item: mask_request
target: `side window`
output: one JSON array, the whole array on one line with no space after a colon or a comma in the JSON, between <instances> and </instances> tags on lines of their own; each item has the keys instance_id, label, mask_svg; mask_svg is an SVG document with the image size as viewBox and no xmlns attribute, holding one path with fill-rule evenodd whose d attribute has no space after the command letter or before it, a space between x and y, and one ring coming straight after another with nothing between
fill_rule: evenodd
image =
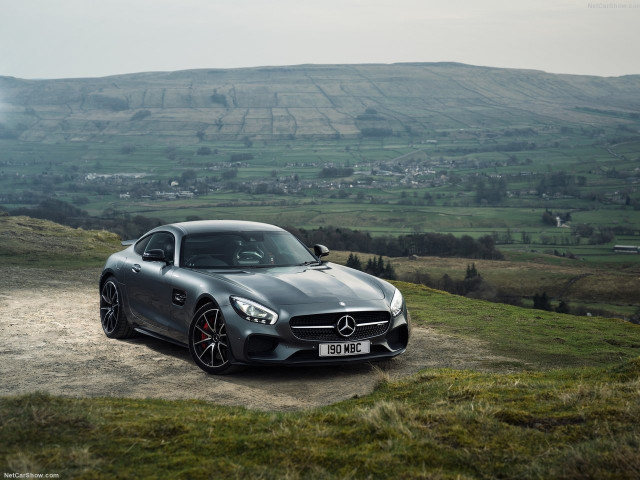
<instances>
[{"instance_id":1,"label":"side window","mask_svg":"<svg viewBox=\"0 0 640 480\"><path fill-rule=\"evenodd\" d=\"M165 232L159 232L152 235L145 249L145 252L155 249L159 249L164 251L165 258L173 260L174 259L175 245L175 241L173 235L169 233Z\"/></svg>"},{"instance_id":2,"label":"side window","mask_svg":"<svg viewBox=\"0 0 640 480\"><path fill-rule=\"evenodd\" d=\"M135 253L141 256L144 252L151 238L151 236L147 236L139 241L135 244L134 249Z\"/></svg>"}]
</instances>

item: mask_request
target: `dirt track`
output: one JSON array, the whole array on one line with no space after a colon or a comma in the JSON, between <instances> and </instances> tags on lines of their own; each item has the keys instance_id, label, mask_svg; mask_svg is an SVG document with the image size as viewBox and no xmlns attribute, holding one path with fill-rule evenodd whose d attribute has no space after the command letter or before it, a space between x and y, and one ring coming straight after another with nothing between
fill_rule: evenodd
<instances>
[{"instance_id":1,"label":"dirt track","mask_svg":"<svg viewBox=\"0 0 640 480\"><path fill-rule=\"evenodd\" d=\"M99 321L98 270L64 271L12 268L3 268L0 276L0 395L10 395L41 391L67 396L107 396L176 399L200 399L226 405L241 405L251 408L269 410L290 410L324 405L371 392L381 376L378 370L367 364L340 367L290 368L250 368L230 376L215 377L204 374L191 360L188 350L145 336L124 341L110 340L104 336ZM426 328L415 328L406 354L378 365L393 379L431 367L486 369L504 359L490 356L481 344L445 335Z\"/></svg>"}]
</instances>

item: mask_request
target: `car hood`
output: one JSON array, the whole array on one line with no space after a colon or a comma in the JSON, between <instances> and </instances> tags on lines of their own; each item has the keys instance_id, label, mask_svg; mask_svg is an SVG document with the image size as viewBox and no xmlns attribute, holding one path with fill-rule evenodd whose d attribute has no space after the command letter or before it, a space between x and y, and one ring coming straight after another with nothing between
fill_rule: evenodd
<instances>
[{"instance_id":1,"label":"car hood","mask_svg":"<svg viewBox=\"0 0 640 480\"><path fill-rule=\"evenodd\" d=\"M223 279L247 293L237 293L264 299L279 305L285 305L326 302L338 302L344 300L379 300L384 298L384 294L375 278L344 267L330 264L326 264L320 267L281 267L265 269L250 269L238 271L223 272L219 271L203 271L204 274Z\"/></svg>"}]
</instances>

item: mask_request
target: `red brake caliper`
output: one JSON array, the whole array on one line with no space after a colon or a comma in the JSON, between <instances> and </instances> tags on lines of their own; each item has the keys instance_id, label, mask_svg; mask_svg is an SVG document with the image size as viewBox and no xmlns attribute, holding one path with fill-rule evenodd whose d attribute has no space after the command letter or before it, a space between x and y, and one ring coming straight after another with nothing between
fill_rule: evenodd
<instances>
[{"instance_id":1,"label":"red brake caliper","mask_svg":"<svg viewBox=\"0 0 640 480\"><path fill-rule=\"evenodd\" d=\"M205 333L201 333L201 338L202 340L206 340L208 338L206 334ZM208 323L209 322L206 322L203 327L204 330L210 330ZM206 347L207 349L208 345L204 343L202 345L201 343L203 351Z\"/></svg>"}]
</instances>

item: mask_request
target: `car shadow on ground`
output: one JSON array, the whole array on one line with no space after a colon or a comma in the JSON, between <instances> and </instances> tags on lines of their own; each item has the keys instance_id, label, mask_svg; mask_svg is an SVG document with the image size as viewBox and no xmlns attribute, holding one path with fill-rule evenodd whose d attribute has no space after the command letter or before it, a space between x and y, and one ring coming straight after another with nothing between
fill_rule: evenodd
<instances>
[{"instance_id":1,"label":"car shadow on ground","mask_svg":"<svg viewBox=\"0 0 640 480\"><path fill-rule=\"evenodd\" d=\"M394 360L386 360L375 362L368 361L348 363L341 365L293 365L289 366L281 365L258 365L233 367L232 373L223 375L210 375L200 370L194 362L187 347L171 343L148 335L139 334L136 336L122 341L128 344L144 347L160 355L166 355L185 363L187 367L210 377L230 382L239 382L244 384L272 382L284 382L298 379L307 381L312 380L334 379L338 377L346 377L370 374L376 367L384 371Z\"/></svg>"},{"instance_id":2,"label":"car shadow on ground","mask_svg":"<svg viewBox=\"0 0 640 480\"><path fill-rule=\"evenodd\" d=\"M363 362L344 365L290 366L251 366L241 367L232 375L239 380L248 381L253 381L261 383L267 379L270 381L285 381L298 378L307 380L331 378L338 376L347 377L345 376L368 374L372 371L372 365L370 362Z\"/></svg>"},{"instance_id":3,"label":"car shadow on ground","mask_svg":"<svg viewBox=\"0 0 640 480\"><path fill-rule=\"evenodd\" d=\"M156 353L169 356L185 362L194 363L187 347L174 344L170 342L147 335L138 333L137 335L131 338L120 340L121 341L128 344L133 345L143 346L155 352Z\"/></svg>"}]
</instances>

